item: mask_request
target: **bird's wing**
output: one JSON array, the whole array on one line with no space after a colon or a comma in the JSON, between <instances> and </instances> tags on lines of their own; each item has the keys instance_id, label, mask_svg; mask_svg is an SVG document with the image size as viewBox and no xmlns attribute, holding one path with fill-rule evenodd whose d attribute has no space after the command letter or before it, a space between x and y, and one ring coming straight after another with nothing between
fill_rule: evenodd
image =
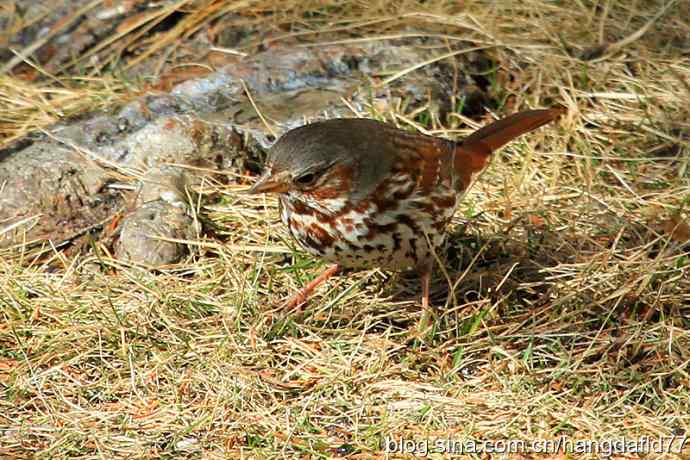
<instances>
[{"instance_id":1,"label":"bird's wing","mask_svg":"<svg viewBox=\"0 0 690 460\"><path fill-rule=\"evenodd\" d=\"M388 137L393 140L393 150L397 158L403 161L419 187L428 192L440 183L453 184L457 191L461 192L467 189L475 176L485 168L492 153L516 137L533 130L555 119L566 111L561 108L534 110L519 112L490 124L478 130L465 139L456 143L444 139L397 131Z\"/></svg>"}]
</instances>

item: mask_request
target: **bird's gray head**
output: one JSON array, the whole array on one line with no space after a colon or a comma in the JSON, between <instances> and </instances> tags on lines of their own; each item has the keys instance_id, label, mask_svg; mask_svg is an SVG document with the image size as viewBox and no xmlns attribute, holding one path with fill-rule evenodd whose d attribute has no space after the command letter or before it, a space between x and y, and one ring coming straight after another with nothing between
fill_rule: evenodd
<instances>
[{"instance_id":1,"label":"bird's gray head","mask_svg":"<svg viewBox=\"0 0 690 460\"><path fill-rule=\"evenodd\" d=\"M367 193L378 184L376 179L381 177L390 166L386 155L375 155L376 161L366 161L369 152L382 153L381 136L382 124L376 121L367 119L333 119L307 125L291 130L281 137L269 150L266 171L252 188L249 193L278 193L313 194L316 198L321 197L351 196Z\"/></svg>"}]
</instances>

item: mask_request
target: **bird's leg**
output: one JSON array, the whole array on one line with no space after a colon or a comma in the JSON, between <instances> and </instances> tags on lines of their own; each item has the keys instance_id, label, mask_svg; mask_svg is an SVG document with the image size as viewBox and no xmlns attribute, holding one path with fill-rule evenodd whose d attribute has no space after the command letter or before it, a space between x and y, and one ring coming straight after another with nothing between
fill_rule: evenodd
<instances>
[{"instance_id":1,"label":"bird's leg","mask_svg":"<svg viewBox=\"0 0 690 460\"><path fill-rule=\"evenodd\" d=\"M431 270L426 270L420 274L420 278L422 286L422 310L426 313L429 308L430 287L431 277Z\"/></svg>"},{"instance_id":2,"label":"bird's leg","mask_svg":"<svg viewBox=\"0 0 690 460\"><path fill-rule=\"evenodd\" d=\"M315 289L321 284L337 273L340 267L336 264L330 266L316 278L310 282L294 295L284 304L284 308L292 309L293 308L304 303Z\"/></svg>"},{"instance_id":3,"label":"bird's leg","mask_svg":"<svg viewBox=\"0 0 690 460\"><path fill-rule=\"evenodd\" d=\"M422 291L422 297L421 301L422 307L423 312L425 313L429 310L430 304L430 287L432 275L433 267L433 260L429 260L420 264L416 267L416 271L419 277L421 283Z\"/></svg>"},{"instance_id":4,"label":"bird's leg","mask_svg":"<svg viewBox=\"0 0 690 460\"><path fill-rule=\"evenodd\" d=\"M422 316L418 326L418 333L423 334L431 328L433 320L433 312L431 307L430 309L430 287L432 274L432 270L431 266L419 268L418 271L422 287L422 297L421 301L422 311Z\"/></svg>"}]
</instances>

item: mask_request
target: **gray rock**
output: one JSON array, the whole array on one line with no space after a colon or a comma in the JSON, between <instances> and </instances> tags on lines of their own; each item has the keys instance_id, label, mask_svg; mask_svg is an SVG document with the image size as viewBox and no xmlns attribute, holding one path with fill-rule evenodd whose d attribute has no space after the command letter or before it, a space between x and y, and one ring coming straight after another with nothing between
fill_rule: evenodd
<instances>
[{"instance_id":1,"label":"gray rock","mask_svg":"<svg viewBox=\"0 0 690 460\"><path fill-rule=\"evenodd\" d=\"M187 189L188 178L186 173L182 168L170 166L151 167L146 173L141 181L137 203L140 206L153 201L162 201L180 209L186 209L187 193L189 193Z\"/></svg>"},{"instance_id":2,"label":"gray rock","mask_svg":"<svg viewBox=\"0 0 690 460\"><path fill-rule=\"evenodd\" d=\"M185 210L160 200L146 203L124 218L120 228L120 235L116 247L115 255L120 259L153 268L158 268L180 261L188 252L185 244L166 240L166 239L189 240L195 238L196 234L192 218L188 216Z\"/></svg>"},{"instance_id":3,"label":"gray rock","mask_svg":"<svg viewBox=\"0 0 690 460\"><path fill-rule=\"evenodd\" d=\"M50 239L56 242L68 239L102 221L122 206L122 197L104 189L109 173L93 161L68 148L49 142L39 142L8 156L0 164L0 246L5 246L13 242L36 239Z\"/></svg>"}]
</instances>

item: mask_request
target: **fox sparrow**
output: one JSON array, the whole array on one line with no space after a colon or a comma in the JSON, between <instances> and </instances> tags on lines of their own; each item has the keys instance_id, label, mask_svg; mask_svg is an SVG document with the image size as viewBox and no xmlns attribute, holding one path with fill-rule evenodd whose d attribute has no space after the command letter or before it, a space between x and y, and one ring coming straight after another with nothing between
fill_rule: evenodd
<instances>
[{"instance_id":1,"label":"fox sparrow","mask_svg":"<svg viewBox=\"0 0 690 460\"><path fill-rule=\"evenodd\" d=\"M286 224L293 238L309 253L335 264L308 285L289 302L293 306L303 302L316 286L335 273L339 267L358 268L379 267L388 270L414 269L421 275L423 291L422 305L425 309L429 303L429 286L435 251L444 241L445 231L463 194L487 164L492 152L518 136L552 121L565 111L560 108L519 112L484 127L458 142L407 132L371 119L335 119L313 123L291 130L281 137L269 151L266 171L248 193L279 193L282 221Z\"/></svg>"}]
</instances>

